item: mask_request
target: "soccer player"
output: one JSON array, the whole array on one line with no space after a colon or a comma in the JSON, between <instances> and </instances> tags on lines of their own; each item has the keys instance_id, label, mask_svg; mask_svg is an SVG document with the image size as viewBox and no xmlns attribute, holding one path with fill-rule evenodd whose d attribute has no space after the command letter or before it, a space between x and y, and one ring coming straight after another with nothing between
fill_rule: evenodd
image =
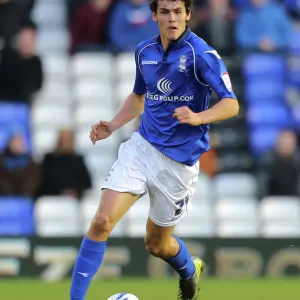
<instances>
[{"instance_id":1,"label":"soccer player","mask_svg":"<svg viewBox=\"0 0 300 300\"><path fill-rule=\"evenodd\" d=\"M232 88L229 75L219 54L187 27L187 21L191 18L192 0L150 0L150 7L154 21L158 23L160 32L159 36L145 41L138 45L135 52L136 66L136 78L133 91L128 97L118 114L110 121L101 121L93 126L89 137L93 143L108 137L115 131L139 115L143 111L141 122L138 131L132 134L131 138L120 146L117 160L110 171L104 185L100 204L89 230L83 240L74 268L70 296L70 300L83 300L92 279L101 264L109 235L117 223L134 203L149 191L151 202L146 228L145 245L149 253L164 260L179 274L179 287L178 300L196 300L199 292L199 279L205 265L201 259L191 257L185 244L178 238L173 236L174 227L186 214L197 184L199 169L198 161L201 154L209 149L209 139L208 135L209 123L227 119L236 116L239 110L238 102ZM212 90L216 92L220 100L214 107L208 108Z\"/></svg>"}]
</instances>

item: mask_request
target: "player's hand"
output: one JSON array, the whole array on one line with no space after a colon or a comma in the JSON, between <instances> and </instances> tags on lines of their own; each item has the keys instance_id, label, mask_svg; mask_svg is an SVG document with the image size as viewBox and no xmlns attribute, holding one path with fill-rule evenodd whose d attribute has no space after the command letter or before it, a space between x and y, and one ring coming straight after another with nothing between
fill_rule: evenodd
<instances>
[{"instance_id":1,"label":"player's hand","mask_svg":"<svg viewBox=\"0 0 300 300\"><path fill-rule=\"evenodd\" d=\"M95 145L96 142L107 138L111 135L114 130L114 127L112 123L110 122L104 121L100 121L100 122L92 126L91 127L91 131L89 137L93 144Z\"/></svg>"},{"instance_id":2,"label":"player's hand","mask_svg":"<svg viewBox=\"0 0 300 300\"><path fill-rule=\"evenodd\" d=\"M192 111L186 106L176 108L172 118L176 118L181 124L189 124L193 126L197 126L202 124L202 121L200 116Z\"/></svg>"}]
</instances>

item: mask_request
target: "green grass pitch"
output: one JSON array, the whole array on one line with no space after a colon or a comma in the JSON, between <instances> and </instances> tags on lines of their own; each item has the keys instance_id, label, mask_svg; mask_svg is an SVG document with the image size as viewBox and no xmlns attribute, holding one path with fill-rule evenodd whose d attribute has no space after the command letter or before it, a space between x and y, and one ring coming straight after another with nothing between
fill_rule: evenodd
<instances>
[{"instance_id":1,"label":"green grass pitch","mask_svg":"<svg viewBox=\"0 0 300 300\"><path fill-rule=\"evenodd\" d=\"M269 300L298 299L300 292L300 279L264 279L242 280L225 280L206 278L202 280L202 289L199 300ZM172 279L168 280L164 279L160 280L142 279L130 279L126 278L117 280L93 281L87 296L86 300L106 300L110 295L124 291L132 293L138 296L140 300L176 300L177 288L177 281ZM70 282L66 281L58 283L49 283L33 280L0 280L0 285L1 299L6 300L68 300Z\"/></svg>"}]
</instances>

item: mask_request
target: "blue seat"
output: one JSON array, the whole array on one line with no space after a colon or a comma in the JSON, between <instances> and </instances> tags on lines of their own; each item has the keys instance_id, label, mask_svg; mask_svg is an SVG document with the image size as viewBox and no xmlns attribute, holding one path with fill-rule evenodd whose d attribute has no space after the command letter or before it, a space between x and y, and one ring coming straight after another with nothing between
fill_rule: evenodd
<instances>
[{"instance_id":1,"label":"blue seat","mask_svg":"<svg viewBox=\"0 0 300 300\"><path fill-rule=\"evenodd\" d=\"M252 154L255 156L259 156L264 153L264 152L273 148L277 139L277 137L281 129L280 128L272 127L263 127L260 126L256 127L250 128L249 137L249 142Z\"/></svg>"},{"instance_id":2,"label":"blue seat","mask_svg":"<svg viewBox=\"0 0 300 300\"><path fill-rule=\"evenodd\" d=\"M278 54L251 54L244 58L243 71L246 80L254 78L256 79L260 79L260 77L265 78L281 80L283 79L286 73L286 63L284 57Z\"/></svg>"},{"instance_id":3,"label":"blue seat","mask_svg":"<svg viewBox=\"0 0 300 300\"><path fill-rule=\"evenodd\" d=\"M34 235L35 233L35 227L34 220L32 219L9 220L1 220L0 218L0 235L15 236L22 236Z\"/></svg>"},{"instance_id":4,"label":"blue seat","mask_svg":"<svg viewBox=\"0 0 300 300\"><path fill-rule=\"evenodd\" d=\"M0 102L0 124L5 124L14 122L16 124L29 124L30 122L30 112L29 108L26 104L20 103L19 103Z\"/></svg>"},{"instance_id":5,"label":"blue seat","mask_svg":"<svg viewBox=\"0 0 300 300\"><path fill-rule=\"evenodd\" d=\"M279 82L268 80L251 80L246 83L245 90L245 98L248 103L256 104L260 105L268 103L271 104L280 103L284 103L284 98L285 88L284 84Z\"/></svg>"},{"instance_id":6,"label":"blue seat","mask_svg":"<svg viewBox=\"0 0 300 300\"><path fill-rule=\"evenodd\" d=\"M287 127L293 126L293 118L289 110L283 105L265 105L263 102L262 105L257 105L257 104L249 106L247 112L247 121L250 126L254 126L259 125L264 126Z\"/></svg>"},{"instance_id":7,"label":"blue seat","mask_svg":"<svg viewBox=\"0 0 300 300\"><path fill-rule=\"evenodd\" d=\"M30 120L30 109L26 104L22 103L16 103L0 102L0 151L6 147L8 140L12 132L16 129L22 129L25 135L27 149L30 153L32 150L32 138Z\"/></svg>"},{"instance_id":8,"label":"blue seat","mask_svg":"<svg viewBox=\"0 0 300 300\"><path fill-rule=\"evenodd\" d=\"M34 204L32 200L28 198L18 197L0 197L0 235L31 235L35 233L34 207Z\"/></svg>"},{"instance_id":9,"label":"blue seat","mask_svg":"<svg viewBox=\"0 0 300 300\"><path fill-rule=\"evenodd\" d=\"M9 137L9 132L7 128L8 127L2 126L0 126L0 152L4 150L7 145L7 144Z\"/></svg>"},{"instance_id":10,"label":"blue seat","mask_svg":"<svg viewBox=\"0 0 300 300\"><path fill-rule=\"evenodd\" d=\"M34 209L34 205L33 202L30 198L16 197L0 197L0 219L2 220L7 219L28 218L32 217Z\"/></svg>"},{"instance_id":11,"label":"blue seat","mask_svg":"<svg viewBox=\"0 0 300 300\"><path fill-rule=\"evenodd\" d=\"M300 30L296 30L296 28L293 32L290 45L290 51L293 53L300 54Z\"/></svg>"}]
</instances>

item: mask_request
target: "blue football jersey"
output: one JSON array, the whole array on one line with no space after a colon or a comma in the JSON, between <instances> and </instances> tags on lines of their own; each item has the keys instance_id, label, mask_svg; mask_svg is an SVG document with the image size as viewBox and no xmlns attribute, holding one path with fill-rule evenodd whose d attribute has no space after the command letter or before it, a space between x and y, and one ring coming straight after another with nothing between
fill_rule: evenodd
<instances>
[{"instance_id":1,"label":"blue football jersey","mask_svg":"<svg viewBox=\"0 0 300 300\"><path fill-rule=\"evenodd\" d=\"M190 166L196 163L200 156L210 148L208 131L209 125L192 126L188 124L180 124L178 120L172 117L176 108L187 105L193 112L197 113L208 109L212 91L213 89L220 99L227 98L237 98L232 88L228 72L219 54L204 41L187 28L181 37L176 41L172 42L168 49L164 52L159 36L138 44L135 54L136 64L136 78L133 92L139 95L145 95L145 106L138 132L151 144L161 152L172 159Z\"/></svg>"}]
</instances>

